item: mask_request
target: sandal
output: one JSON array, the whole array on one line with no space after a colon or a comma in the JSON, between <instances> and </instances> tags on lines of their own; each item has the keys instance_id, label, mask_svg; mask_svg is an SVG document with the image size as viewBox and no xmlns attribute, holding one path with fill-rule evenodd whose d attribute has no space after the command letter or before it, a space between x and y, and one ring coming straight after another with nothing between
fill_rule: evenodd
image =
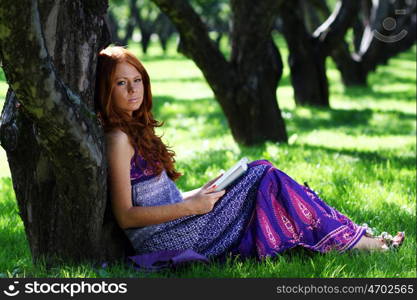
<instances>
[{"instance_id":1,"label":"sandal","mask_svg":"<svg viewBox=\"0 0 417 300\"><path fill-rule=\"evenodd\" d=\"M405 237L405 233L403 232L398 232L396 236L394 237L386 232L384 232L377 238L381 238L381 240L385 245L382 247L385 248L386 246L386 250L393 250L397 249L403 244Z\"/></svg>"},{"instance_id":2,"label":"sandal","mask_svg":"<svg viewBox=\"0 0 417 300\"><path fill-rule=\"evenodd\" d=\"M398 232L396 236L392 239L392 241L391 246L390 244L391 249L397 249L403 244L405 237L405 233L403 232Z\"/></svg>"},{"instance_id":3,"label":"sandal","mask_svg":"<svg viewBox=\"0 0 417 300\"><path fill-rule=\"evenodd\" d=\"M379 236L376 236L374 232L375 229L371 228L365 223L365 224L361 225L366 228L366 231L365 236L370 238L374 238L380 240L382 244L381 247L383 251L393 250L397 249L403 244L405 237L405 233L403 232L398 232L396 236L394 237L386 232L382 232Z\"/></svg>"}]
</instances>

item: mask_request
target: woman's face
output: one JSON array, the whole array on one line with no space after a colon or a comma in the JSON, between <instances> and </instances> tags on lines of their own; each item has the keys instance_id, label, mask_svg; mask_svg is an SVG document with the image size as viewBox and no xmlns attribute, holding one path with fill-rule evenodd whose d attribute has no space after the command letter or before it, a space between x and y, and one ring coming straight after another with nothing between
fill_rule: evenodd
<instances>
[{"instance_id":1,"label":"woman's face","mask_svg":"<svg viewBox=\"0 0 417 300\"><path fill-rule=\"evenodd\" d=\"M111 101L118 109L128 113L131 117L133 112L139 109L143 101L144 89L142 78L141 74L138 71L134 66L127 62L121 62L116 65L115 74L113 82L113 88L111 96Z\"/></svg>"}]
</instances>

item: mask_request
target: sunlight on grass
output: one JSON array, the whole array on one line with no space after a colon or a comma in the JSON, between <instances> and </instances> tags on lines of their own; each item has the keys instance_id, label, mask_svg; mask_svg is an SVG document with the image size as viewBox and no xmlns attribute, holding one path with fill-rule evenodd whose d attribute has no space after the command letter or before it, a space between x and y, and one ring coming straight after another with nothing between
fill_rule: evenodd
<instances>
[{"instance_id":1,"label":"sunlight on grass","mask_svg":"<svg viewBox=\"0 0 417 300\"><path fill-rule=\"evenodd\" d=\"M8 163L7 162L7 157L6 153L2 147L0 147L0 178L5 177L10 177L11 175Z\"/></svg>"},{"instance_id":2,"label":"sunlight on grass","mask_svg":"<svg viewBox=\"0 0 417 300\"><path fill-rule=\"evenodd\" d=\"M0 107L2 107L7 93L8 85L5 81L0 81ZM1 72L3 72L2 69Z\"/></svg>"}]
</instances>

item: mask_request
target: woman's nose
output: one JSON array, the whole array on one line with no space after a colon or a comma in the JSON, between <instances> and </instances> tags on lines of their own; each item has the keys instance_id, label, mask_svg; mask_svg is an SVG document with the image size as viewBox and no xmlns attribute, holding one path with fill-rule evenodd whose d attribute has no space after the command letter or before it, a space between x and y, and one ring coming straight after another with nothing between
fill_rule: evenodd
<instances>
[{"instance_id":1,"label":"woman's nose","mask_svg":"<svg viewBox=\"0 0 417 300\"><path fill-rule=\"evenodd\" d=\"M128 90L129 92L133 92L138 88L134 85L136 84L130 83L128 83Z\"/></svg>"}]
</instances>

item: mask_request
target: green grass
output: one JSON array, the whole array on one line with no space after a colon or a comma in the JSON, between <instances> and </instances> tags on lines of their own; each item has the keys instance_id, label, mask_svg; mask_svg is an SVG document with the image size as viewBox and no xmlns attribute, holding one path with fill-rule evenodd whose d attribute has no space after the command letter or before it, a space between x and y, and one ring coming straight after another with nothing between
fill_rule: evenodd
<instances>
[{"instance_id":1,"label":"green grass","mask_svg":"<svg viewBox=\"0 0 417 300\"><path fill-rule=\"evenodd\" d=\"M154 110L156 117L167 124L158 131L177 154L177 168L185 174L178 182L179 189L186 190L198 187L216 175L219 169L226 169L242 156L252 159L268 159L279 168L300 182L306 181L327 202L360 224L365 223L382 231L395 232L402 229L408 235L404 245L398 252L380 253L348 253L341 255L334 253L323 255L296 250L259 263L253 260L241 261L230 258L225 263L215 262L208 265L195 264L175 270L149 274L135 271L119 263L105 268L97 268L88 264L74 265L68 264L55 269L47 269L42 265L32 264L22 222L19 218L4 151L0 151L0 189L0 276L9 277L416 277L416 67L416 47L390 60L388 65L379 67L369 78L369 88L343 88L339 74L331 60L327 61L331 98L331 109L308 107L295 107L287 65L276 94L286 122L291 142L287 145L268 142L261 146L251 148L238 146L232 139L227 122L202 75L194 63L175 53L175 48L172 44L165 58L158 46L152 45L148 55L142 55L139 45L131 45L131 49L138 53L150 73L154 98ZM0 77L0 108L6 91L5 77ZM284 61L288 54L283 41L278 39Z\"/></svg>"}]
</instances>

